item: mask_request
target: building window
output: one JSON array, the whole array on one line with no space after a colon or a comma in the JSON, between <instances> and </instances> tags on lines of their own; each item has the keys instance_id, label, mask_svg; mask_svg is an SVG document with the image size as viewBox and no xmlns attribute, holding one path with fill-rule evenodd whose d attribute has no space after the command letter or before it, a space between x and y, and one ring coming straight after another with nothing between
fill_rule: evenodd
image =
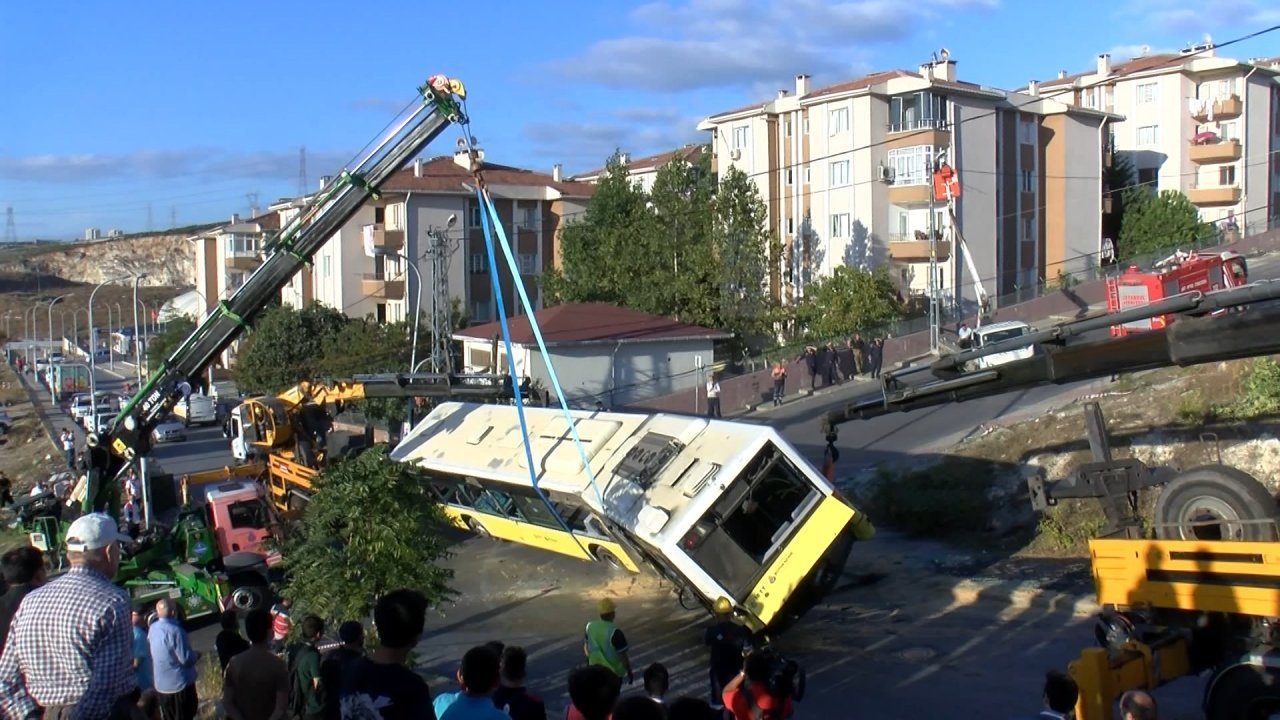
<instances>
[{"instance_id":1,"label":"building window","mask_svg":"<svg viewBox=\"0 0 1280 720\"><path fill-rule=\"evenodd\" d=\"M1020 122L1021 142L1024 144L1036 144L1036 122L1030 118L1023 118Z\"/></svg>"},{"instance_id":2,"label":"building window","mask_svg":"<svg viewBox=\"0 0 1280 720\"><path fill-rule=\"evenodd\" d=\"M1229 97L1235 93L1236 81L1233 77L1232 79L1226 79L1218 81L1218 99L1224 99Z\"/></svg>"},{"instance_id":3,"label":"building window","mask_svg":"<svg viewBox=\"0 0 1280 720\"><path fill-rule=\"evenodd\" d=\"M1236 169L1235 165L1230 165L1219 168L1219 184L1223 186L1234 186L1236 183Z\"/></svg>"},{"instance_id":4,"label":"building window","mask_svg":"<svg viewBox=\"0 0 1280 720\"><path fill-rule=\"evenodd\" d=\"M474 228L480 228L483 226L482 213L482 209L480 205L476 204L469 205L470 222L470 226Z\"/></svg>"},{"instance_id":5,"label":"building window","mask_svg":"<svg viewBox=\"0 0 1280 720\"><path fill-rule=\"evenodd\" d=\"M785 184L789 186L793 184L794 180L794 176L793 169L787 168L785 171Z\"/></svg>"},{"instance_id":6,"label":"building window","mask_svg":"<svg viewBox=\"0 0 1280 720\"><path fill-rule=\"evenodd\" d=\"M490 321L489 302L478 300L472 302L471 311L471 316L470 321L474 323L482 323Z\"/></svg>"},{"instance_id":7,"label":"building window","mask_svg":"<svg viewBox=\"0 0 1280 720\"><path fill-rule=\"evenodd\" d=\"M322 272L322 277L327 278L331 277L331 256L325 254L322 258L321 268Z\"/></svg>"},{"instance_id":8,"label":"building window","mask_svg":"<svg viewBox=\"0 0 1280 720\"><path fill-rule=\"evenodd\" d=\"M1136 144L1139 146L1152 146L1158 144L1158 126L1154 125L1142 126L1136 128Z\"/></svg>"},{"instance_id":9,"label":"building window","mask_svg":"<svg viewBox=\"0 0 1280 720\"><path fill-rule=\"evenodd\" d=\"M1036 223L1034 217L1023 217L1023 241L1034 241L1036 238Z\"/></svg>"},{"instance_id":10,"label":"building window","mask_svg":"<svg viewBox=\"0 0 1280 720\"><path fill-rule=\"evenodd\" d=\"M519 254L518 260L521 273L526 275L535 274L537 271L537 258L536 254Z\"/></svg>"},{"instance_id":11,"label":"building window","mask_svg":"<svg viewBox=\"0 0 1280 720\"><path fill-rule=\"evenodd\" d=\"M1157 98L1157 90L1158 86L1156 82L1150 82L1136 85L1136 101L1140 104L1148 104L1156 102Z\"/></svg>"},{"instance_id":12,"label":"building window","mask_svg":"<svg viewBox=\"0 0 1280 720\"><path fill-rule=\"evenodd\" d=\"M945 96L929 92L920 92L909 95L890 98L889 119L889 132L896 132L946 127L948 110Z\"/></svg>"},{"instance_id":13,"label":"building window","mask_svg":"<svg viewBox=\"0 0 1280 720\"><path fill-rule=\"evenodd\" d=\"M786 234L794 234L794 218L786 218Z\"/></svg>"},{"instance_id":14,"label":"building window","mask_svg":"<svg viewBox=\"0 0 1280 720\"><path fill-rule=\"evenodd\" d=\"M839 187L849 185L849 160L843 160L830 163L830 187Z\"/></svg>"},{"instance_id":15,"label":"building window","mask_svg":"<svg viewBox=\"0 0 1280 720\"><path fill-rule=\"evenodd\" d=\"M810 183L811 179L810 169L807 165L804 169L803 181L806 185Z\"/></svg>"},{"instance_id":16,"label":"building window","mask_svg":"<svg viewBox=\"0 0 1280 720\"><path fill-rule=\"evenodd\" d=\"M1138 186L1145 187L1153 193L1158 192L1158 169L1154 168L1139 168L1137 174Z\"/></svg>"},{"instance_id":17,"label":"building window","mask_svg":"<svg viewBox=\"0 0 1280 720\"><path fill-rule=\"evenodd\" d=\"M476 274L484 273L488 270L487 263L487 258L485 254L479 253L474 253L470 255L470 269L471 273Z\"/></svg>"},{"instance_id":18,"label":"building window","mask_svg":"<svg viewBox=\"0 0 1280 720\"><path fill-rule=\"evenodd\" d=\"M1238 128L1237 122L1233 121L1220 123L1219 135L1221 139L1225 141L1228 140L1239 139Z\"/></svg>"},{"instance_id":19,"label":"building window","mask_svg":"<svg viewBox=\"0 0 1280 720\"><path fill-rule=\"evenodd\" d=\"M525 207L521 209L521 220L519 224L522 229L531 230L535 230L537 226L538 213L536 207Z\"/></svg>"},{"instance_id":20,"label":"building window","mask_svg":"<svg viewBox=\"0 0 1280 720\"><path fill-rule=\"evenodd\" d=\"M379 324L383 324L387 322L387 307L386 303L377 303L375 307L375 319Z\"/></svg>"},{"instance_id":21,"label":"building window","mask_svg":"<svg viewBox=\"0 0 1280 720\"><path fill-rule=\"evenodd\" d=\"M848 238L850 230L850 215L846 213L836 214L831 216L831 238Z\"/></svg>"},{"instance_id":22,"label":"building window","mask_svg":"<svg viewBox=\"0 0 1280 720\"><path fill-rule=\"evenodd\" d=\"M892 149L888 151L886 164L893 169L893 185L911 185L928 184L931 175L929 168L934 156L934 148L930 146L912 146L914 147Z\"/></svg>"},{"instance_id":23,"label":"building window","mask_svg":"<svg viewBox=\"0 0 1280 720\"><path fill-rule=\"evenodd\" d=\"M785 137L792 137L792 122L789 118L784 120L784 133Z\"/></svg>"},{"instance_id":24,"label":"building window","mask_svg":"<svg viewBox=\"0 0 1280 720\"><path fill-rule=\"evenodd\" d=\"M1035 188L1035 179L1034 172L1030 170L1023 170L1021 173L1021 192L1028 193L1034 192Z\"/></svg>"},{"instance_id":25,"label":"building window","mask_svg":"<svg viewBox=\"0 0 1280 720\"><path fill-rule=\"evenodd\" d=\"M802 131L804 135L809 135L809 119L806 113L803 119L802 126Z\"/></svg>"},{"instance_id":26,"label":"building window","mask_svg":"<svg viewBox=\"0 0 1280 720\"><path fill-rule=\"evenodd\" d=\"M837 108L829 111L829 125L830 135L834 136L839 133L845 132L849 130L849 112L848 108Z\"/></svg>"},{"instance_id":27,"label":"building window","mask_svg":"<svg viewBox=\"0 0 1280 720\"><path fill-rule=\"evenodd\" d=\"M748 125L741 125L733 128L733 149L743 149L747 147L749 143L750 133L750 129Z\"/></svg>"}]
</instances>

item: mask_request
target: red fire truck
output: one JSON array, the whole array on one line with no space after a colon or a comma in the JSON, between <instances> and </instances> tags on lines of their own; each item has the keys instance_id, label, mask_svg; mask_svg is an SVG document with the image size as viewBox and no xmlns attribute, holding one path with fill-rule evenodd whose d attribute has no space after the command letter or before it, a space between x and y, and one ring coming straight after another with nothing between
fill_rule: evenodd
<instances>
[{"instance_id":1,"label":"red fire truck","mask_svg":"<svg viewBox=\"0 0 1280 720\"><path fill-rule=\"evenodd\" d=\"M1152 302L1191 292L1209 292L1242 286L1248 283L1248 271L1246 259L1238 253L1201 254L1193 251L1185 253L1180 251L1158 262L1149 270L1142 270L1135 266L1128 267L1118 276L1108 277L1106 281L1108 312L1112 313L1146 305ZM1172 317L1164 315L1111 326L1111 336L1123 336L1130 333L1164 328Z\"/></svg>"}]
</instances>

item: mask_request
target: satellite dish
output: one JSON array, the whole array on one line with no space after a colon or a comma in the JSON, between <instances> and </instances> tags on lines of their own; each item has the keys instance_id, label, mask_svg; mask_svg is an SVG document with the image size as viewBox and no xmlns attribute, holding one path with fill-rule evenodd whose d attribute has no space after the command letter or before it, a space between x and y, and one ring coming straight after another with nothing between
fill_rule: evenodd
<instances>
[{"instance_id":1,"label":"satellite dish","mask_svg":"<svg viewBox=\"0 0 1280 720\"><path fill-rule=\"evenodd\" d=\"M944 47L939 50L938 54L942 61L945 62L949 59L950 53L948 49Z\"/></svg>"},{"instance_id":2,"label":"satellite dish","mask_svg":"<svg viewBox=\"0 0 1280 720\"><path fill-rule=\"evenodd\" d=\"M1145 44L1141 46L1141 54L1144 56L1148 55L1151 51L1151 46Z\"/></svg>"}]
</instances>

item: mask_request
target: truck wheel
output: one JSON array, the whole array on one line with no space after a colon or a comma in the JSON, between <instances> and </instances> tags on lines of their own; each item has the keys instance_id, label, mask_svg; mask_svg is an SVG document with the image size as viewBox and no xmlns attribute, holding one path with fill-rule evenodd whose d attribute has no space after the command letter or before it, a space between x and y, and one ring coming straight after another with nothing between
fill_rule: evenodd
<instances>
[{"instance_id":1,"label":"truck wheel","mask_svg":"<svg viewBox=\"0 0 1280 720\"><path fill-rule=\"evenodd\" d=\"M230 577L229 581L233 588L230 597L230 606L242 614L267 607L270 589L265 578L255 573L246 573Z\"/></svg>"},{"instance_id":2,"label":"truck wheel","mask_svg":"<svg viewBox=\"0 0 1280 720\"><path fill-rule=\"evenodd\" d=\"M1265 720L1280 712L1280 678L1273 670L1251 666L1240 666L1227 671L1227 673L1214 681L1206 705L1206 720Z\"/></svg>"},{"instance_id":3,"label":"truck wheel","mask_svg":"<svg viewBox=\"0 0 1280 720\"><path fill-rule=\"evenodd\" d=\"M1156 503L1154 513L1157 536L1163 539L1196 540L1273 541L1277 539L1275 498L1258 480L1238 469L1219 465L1211 465L1192 469L1177 476L1165 485Z\"/></svg>"}]
</instances>

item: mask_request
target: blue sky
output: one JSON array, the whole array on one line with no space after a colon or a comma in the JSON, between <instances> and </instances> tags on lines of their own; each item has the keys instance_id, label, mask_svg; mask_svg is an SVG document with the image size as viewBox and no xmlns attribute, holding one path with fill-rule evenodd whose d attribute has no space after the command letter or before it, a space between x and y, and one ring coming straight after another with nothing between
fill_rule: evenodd
<instances>
[{"instance_id":1,"label":"blue sky","mask_svg":"<svg viewBox=\"0 0 1280 720\"><path fill-rule=\"evenodd\" d=\"M668 2L402 2L393 0L367 5L320 0L226 1L200 3L86 0L75 4L5 2L0 8L0 209L13 206L20 239L78 237L86 227L135 231L166 226L218 220L249 209L248 193L256 193L259 205L299 191L299 148L306 146L308 187L339 168L409 102L425 76L442 71L466 81L474 132L490 161L548 171L557 162L570 174L598 167L616 146L639 156L702 139L694 127L701 117L792 88L795 73L808 71L819 85L890 67L914 68L940 47L949 48L960 78L1003 88L1090 68L1097 54L1177 49L1210 33L1219 42L1280 22L1280 8L1267 0L1081 0L1068 4L1034 0L848 0L672 0ZM1280 54L1280 33L1224 49L1221 54L1240 58ZM425 154L449 153L458 133L446 131Z\"/></svg>"}]
</instances>

